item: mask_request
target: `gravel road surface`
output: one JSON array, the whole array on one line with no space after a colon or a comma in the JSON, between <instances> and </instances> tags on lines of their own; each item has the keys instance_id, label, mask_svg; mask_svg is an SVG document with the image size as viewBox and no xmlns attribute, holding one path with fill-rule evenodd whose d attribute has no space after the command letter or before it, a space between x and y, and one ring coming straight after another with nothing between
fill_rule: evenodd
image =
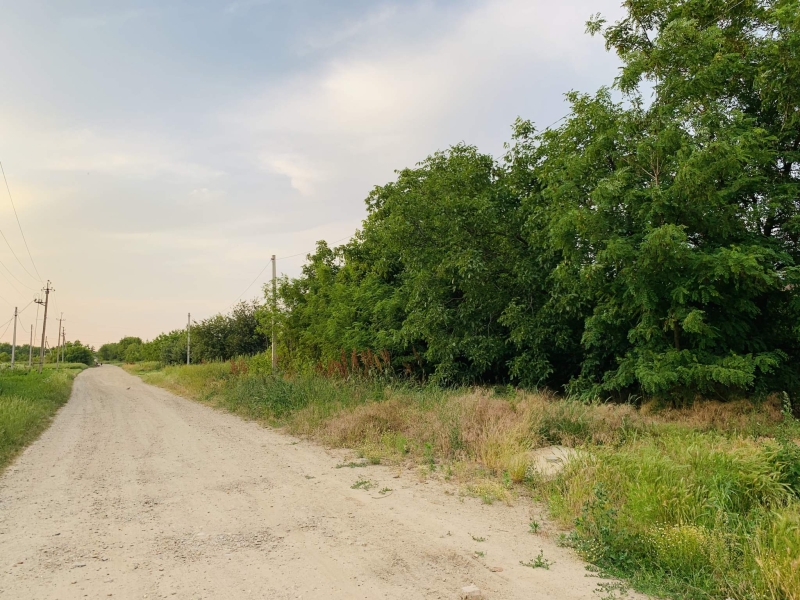
<instances>
[{"instance_id":1,"label":"gravel road surface","mask_svg":"<svg viewBox=\"0 0 800 600\"><path fill-rule=\"evenodd\" d=\"M158 598L202 599L458 599L464 586L475 584L488 599L598 599L597 582L570 551L556 546L549 536L527 533L532 508L526 503L484 506L478 499L462 497L455 485L423 481L417 472L396 467L336 468L347 456L248 422L145 384L115 366L88 369L77 377L70 402L60 410L51 428L19 457L0 479L0 599ZM548 569L521 566L541 552L553 563ZM377 485L369 490L351 488L360 477L370 479Z\"/></svg>"}]
</instances>

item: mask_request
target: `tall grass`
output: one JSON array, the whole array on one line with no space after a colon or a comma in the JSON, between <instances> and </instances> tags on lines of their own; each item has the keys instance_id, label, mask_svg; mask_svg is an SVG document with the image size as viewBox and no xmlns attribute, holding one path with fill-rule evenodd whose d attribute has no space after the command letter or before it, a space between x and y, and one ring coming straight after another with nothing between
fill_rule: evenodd
<instances>
[{"instance_id":1,"label":"tall grass","mask_svg":"<svg viewBox=\"0 0 800 600\"><path fill-rule=\"evenodd\" d=\"M600 568L631 581L640 590L676 598L800 600L800 426L777 402L706 402L678 410L654 405L590 405L544 393L500 389L420 387L386 380L352 379L347 381L319 376L273 377L260 359L158 369L156 364L133 367L148 381L250 418L261 420L333 446L353 448L372 462L416 463L430 473L453 477L487 501L526 492L545 501L555 522L565 530L564 542ZM554 478L537 469L535 449L559 444L577 449L567 467Z\"/></svg>"},{"instance_id":2,"label":"tall grass","mask_svg":"<svg viewBox=\"0 0 800 600\"><path fill-rule=\"evenodd\" d=\"M40 375L36 370L8 369L0 370L0 471L5 468L17 453L37 437L48 425L56 410L68 400L74 376L86 366L73 364L73 368L47 369Z\"/></svg>"}]
</instances>

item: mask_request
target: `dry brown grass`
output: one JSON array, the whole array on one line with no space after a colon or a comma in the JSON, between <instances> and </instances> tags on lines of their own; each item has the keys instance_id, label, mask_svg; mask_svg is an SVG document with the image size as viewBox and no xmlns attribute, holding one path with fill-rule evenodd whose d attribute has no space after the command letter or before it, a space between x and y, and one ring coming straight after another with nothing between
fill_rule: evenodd
<instances>
[{"instance_id":1,"label":"dry brown grass","mask_svg":"<svg viewBox=\"0 0 800 600\"><path fill-rule=\"evenodd\" d=\"M424 403L411 393L389 392L387 400L323 411L313 404L292 415L287 426L292 433L309 436L331 446L357 449L363 456L391 463L410 461L420 464L439 463L467 463L475 468L458 470L472 480L477 473L503 477L517 483L533 476L531 450L556 444L575 448L587 444L615 445L668 425L702 431L709 430L758 433L781 421L780 404L774 400L758 405L745 401L730 403L709 402L682 409L661 409L652 403L640 408L629 405L587 405L558 398L548 393L532 393L520 391L510 397L498 397L491 390L475 389L458 393L443 393L433 402Z\"/></svg>"}]
</instances>

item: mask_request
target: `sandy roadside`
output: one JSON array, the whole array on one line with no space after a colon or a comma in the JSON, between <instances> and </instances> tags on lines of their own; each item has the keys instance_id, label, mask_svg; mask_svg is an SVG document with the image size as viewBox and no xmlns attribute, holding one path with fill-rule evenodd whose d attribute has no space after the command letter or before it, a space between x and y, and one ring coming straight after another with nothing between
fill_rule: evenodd
<instances>
[{"instance_id":1,"label":"sandy roadside","mask_svg":"<svg viewBox=\"0 0 800 600\"><path fill-rule=\"evenodd\" d=\"M145 384L114 366L86 370L76 380L72 397L46 433L21 455L0 479L0 598L19 599L141 598L242 599L459 598L462 587L475 584L488 599L598 599L597 582L570 550L557 547L547 536L527 533L532 508L522 501L510 507L462 497L448 484L421 482L414 473L389 467L335 468L344 455L264 428ZM548 569L521 566L541 552L553 563ZM351 488L358 478L370 479L376 486L369 490Z\"/></svg>"}]
</instances>

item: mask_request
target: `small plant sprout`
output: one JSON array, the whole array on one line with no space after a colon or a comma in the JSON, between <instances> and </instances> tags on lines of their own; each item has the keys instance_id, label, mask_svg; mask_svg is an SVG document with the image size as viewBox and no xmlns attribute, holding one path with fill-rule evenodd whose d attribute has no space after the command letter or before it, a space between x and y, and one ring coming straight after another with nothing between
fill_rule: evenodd
<instances>
[{"instance_id":1,"label":"small plant sprout","mask_svg":"<svg viewBox=\"0 0 800 600\"><path fill-rule=\"evenodd\" d=\"M540 528L540 524L536 519L532 519L529 524L529 533L535 534L539 532Z\"/></svg>"},{"instance_id":2,"label":"small plant sprout","mask_svg":"<svg viewBox=\"0 0 800 600\"><path fill-rule=\"evenodd\" d=\"M486 539L485 537L481 537L471 536L474 541L477 542L482 542L486 541Z\"/></svg>"},{"instance_id":3,"label":"small plant sprout","mask_svg":"<svg viewBox=\"0 0 800 600\"><path fill-rule=\"evenodd\" d=\"M357 480L351 487L351 489L361 489L367 491L375 487L376 484L372 481L368 479L362 477Z\"/></svg>"},{"instance_id":4,"label":"small plant sprout","mask_svg":"<svg viewBox=\"0 0 800 600\"><path fill-rule=\"evenodd\" d=\"M378 493L382 495L384 495L394 490L390 489L392 488L385 487L381 489L380 489Z\"/></svg>"},{"instance_id":5,"label":"small plant sprout","mask_svg":"<svg viewBox=\"0 0 800 600\"><path fill-rule=\"evenodd\" d=\"M539 554L531 561L527 562L520 561L520 565L532 568L538 568L549 569L553 562L545 558L543 554L543 550L541 550Z\"/></svg>"},{"instance_id":6,"label":"small plant sprout","mask_svg":"<svg viewBox=\"0 0 800 600\"><path fill-rule=\"evenodd\" d=\"M481 551L475 551L474 553L476 557L481 558L485 557L485 552Z\"/></svg>"},{"instance_id":7,"label":"small plant sprout","mask_svg":"<svg viewBox=\"0 0 800 600\"><path fill-rule=\"evenodd\" d=\"M628 588L622 582L603 582L597 584L597 588L593 592L597 594L603 594L600 600L618 600L627 597L628 593Z\"/></svg>"}]
</instances>

